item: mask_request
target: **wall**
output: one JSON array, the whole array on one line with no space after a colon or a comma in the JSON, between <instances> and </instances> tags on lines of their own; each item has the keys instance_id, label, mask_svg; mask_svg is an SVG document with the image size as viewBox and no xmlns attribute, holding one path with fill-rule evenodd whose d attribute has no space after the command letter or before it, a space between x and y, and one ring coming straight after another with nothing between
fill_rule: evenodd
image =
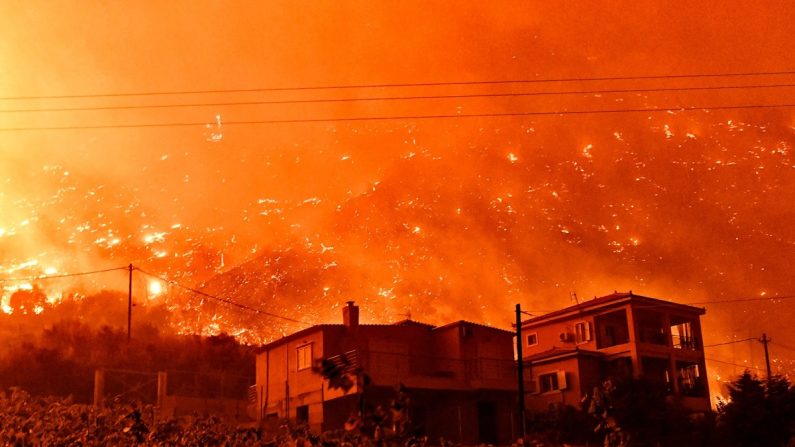
<instances>
[{"instance_id":1,"label":"wall","mask_svg":"<svg viewBox=\"0 0 795 447\"><path fill-rule=\"evenodd\" d=\"M571 405L576 407L579 403L582 396L582 391L580 387L579 367L579 361L576 355L556 361L546 362L542 364L531 366L531 372L533 379L536 384L536 388L533 393L528 393L526 400L526 407L528 411L537 412L545 412L549 409L551 405ZM558 372L556 371L565 371L567 385L566 389L541 393L538 378L542 374Z\"/></svg>"},{"instance_id":2,"label":"wall","mask_svg":"<svg viewBox=\"0 0 795 447\"><path fill-rule=\"evenodd\" d=\"M324 384L321 376L313 372L312 368L298 370L298 361L297 348L308 344L312 344L312 359L318 359L324 356L323 330L319 328L297 338L291 339L283 344L272 347L269 351L258 354L256 359L257 365L257 375L258 401L262 416L276 413L279 418L288 418L295 421L297 407L303 405L309 405L309 420L310 426L320 428L323 416L322 405ZM289 392L289 403L285 400ZM289 377L289 389L287 385Z\"/></svg>"},{"instance_id":3,"label":"wall","mask_svg":"<svg viewBox=\"0 0 795 447\"><path fill-rule=\"evenodd\" d=\"M596 329L594 323L594 317L591 315L577 315L568 319L540 325L535 327L523 327L522 331L523 345L523 356L528 357L552 349L572 349L576 348L590 350L596 350ZM590 324L591 332L591 340L583 343L576 343L575 334L575 325L580 322L586 322ZM527 344L527 335L536 333L538 343L532 346ZM561 341L560 333L570 334L568 341Z\"/></svg>"}]
</instances>

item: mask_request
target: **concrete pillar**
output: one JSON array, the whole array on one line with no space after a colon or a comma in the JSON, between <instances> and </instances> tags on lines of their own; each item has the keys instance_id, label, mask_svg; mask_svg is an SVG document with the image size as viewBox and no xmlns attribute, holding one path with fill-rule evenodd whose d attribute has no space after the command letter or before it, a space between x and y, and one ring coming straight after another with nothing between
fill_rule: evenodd
<instances>
[{"instance_id":1,"label":"concrete pillar","mask_svg":"<svg viewBox=\"0 0 795 447\"><path fill-rule=\"evenodd\" d=\"M105 375L105 371L101 369L95 370L94 380L93 403L95 406L99 406L102 404L104 397L104 389Z\"/></svg>"},{"instance_id":2,"label":"concrete pillar","mask_svg":"<svg viewBox=\"0 0 795 447\"><path fill-rule=\"evenodd\" d=\"M157 372L157 405L159 408L163 408L167 394L167 372L163 371Z\"/></svg>"},{"instance_id":3,"label":"concrete pillar","mask_svg":"<svg viewBox=\"0 0 795 447\"><path fill-rule=\"evenodd\" d=\"M630 355L633 369L633 375L637 378L641 377L643 373L638 351L637 342L637 328L635 322L634 313L631 305L627 305L625 308L627 323L628 334Z\"/></svg>"},{"instance_id":4,"label":"concrete pillar","mask_svg":"<svg viewBox=\"0 0 795 447\"><path fill-rule=\"evenodd\" d=\"M672 383L673 394L678 396L680 394L678 369L676 367L676 359L674 355L669 355L669 361L670 365L669 366Z\"/></svg>"}]
</instances>

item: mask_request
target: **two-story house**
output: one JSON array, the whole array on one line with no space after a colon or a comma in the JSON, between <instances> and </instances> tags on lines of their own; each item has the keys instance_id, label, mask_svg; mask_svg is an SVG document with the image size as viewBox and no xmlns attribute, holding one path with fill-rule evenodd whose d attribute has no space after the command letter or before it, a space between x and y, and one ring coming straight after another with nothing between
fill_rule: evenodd
<instances>
[{"instance_id":1,"label":"two-story house","mask_svg":"<svg viewBox=\"0 0 795 447\"><path fill-rule=\"evenodd\" d=\"M437 327L409 320L391 324L359 324L359 307L350 302L343 309L343 324L323 324L310 327L265 345L256 357L256 397L260 420L267 425L271 421L288 419L291 423L306 424L315 432L344 428L347 419L364 408L366 413L388 408L400 383L407 389L410 404L407 411L412 424L437 442L439 436L460 443L507 443L514 433L512 421L517 400L515 363L513 351L513 332L464 321L460 321ZM369 384L354 383L348 392L330 386L329 381L312 368L320 358L357 368L369 377Z\"/></svg>"},{"instance_id":2,"label":"two-story house","mask_svg":"<svg viewBox=\"0 0 795 447\"><path fill-rule=\"evenodd\" d=\"M698 412L709 410L710 405L701 332L700 316L705 314L703 309L630 293L616 293L522 321L523 356L526 367L525 377L531 378L532 384L526 399L527 408L533 411L543 411L556 404L577 406L583 397L606 380L630 376L641 377L663 386L670 396L683 404L685 408Z\"/></svg>"}]
</instances>

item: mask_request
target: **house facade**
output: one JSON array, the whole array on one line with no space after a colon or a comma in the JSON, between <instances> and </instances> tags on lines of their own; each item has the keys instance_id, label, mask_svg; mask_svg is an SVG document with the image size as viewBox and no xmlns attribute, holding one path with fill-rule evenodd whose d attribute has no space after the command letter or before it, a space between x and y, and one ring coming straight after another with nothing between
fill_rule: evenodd
<instances>
[{"instance_id":1,"label":"house facade","mask_svg":"<svg viewBox=\"0 0 795 447\"><path fill-rule=\"evenodd\" d=\"M691 411L704 412L709 410L710 404L705 365L700 318L705 313L704 309L634 294L630 291L597 298L522 322L522 335L525 375L531 382L525 401L529 411L545 411L552 405L569 405L578 406L583 396L590 394L606 380L614 380L631 376L648 380L662 387L669 396Z\"/></svg>"},{"instance_id":2,"label":"house facade","mask_svg":"<svg viewBox=\"0 0 795 447\"><path fill-rule=\"evenodd\" d=\"M343 428L350 417L362 409L371 414L387 408L395 398L399 385L408 397L408 415L412 426L433 439L441 437L459 443L507 443L515 432L513 423L517 398L512 332L463 321L437 327L408 320L392 324L359 324L359 307L350 302L343 309L343 324L325 324L313 326L265 345L256 357L256 386L258 418L263 424L286 419L295 424L307 424L315 433ZM312 367L322 360L363 372L369 379L366 387L359 379L346 391L337 387Z\"/></svg>"}]
</instances>

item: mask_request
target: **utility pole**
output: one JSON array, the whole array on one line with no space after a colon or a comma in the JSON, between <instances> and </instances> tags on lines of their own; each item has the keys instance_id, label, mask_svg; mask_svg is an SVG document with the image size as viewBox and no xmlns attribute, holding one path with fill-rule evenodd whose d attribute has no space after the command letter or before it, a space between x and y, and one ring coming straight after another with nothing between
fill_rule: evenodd
<instances>
[{"instance_id":1,"label":"utility pole","mask_svg":"<svg viewBox=\"0 0 795 447\"><path fill-rule=\"evenodd\" d=\"M525 401L524 378L523 351L522 353L523 342L522 336L521 313L522 315L520 304L516 304L516 344L517 360L518 382L518 393L519 397L518 406L518 412L520 420L519 426L522 439L524 439L526 435L525 414Z\"/></svg>"},{"instance_id":2,"label":"utility pole","mask_svg":"<svg viewBox=\"0 0 795 447\"><path fill-rule=\"evenodd\" d=\"M127 325L127 342L129 346L131 339L131 331L132 309L132 287L133 265L129 263L128 269L129 273L128 292L128 302Z\"/></svg>"},{"instance_id":3,"label":"utility pole","mask_svg":"<svg viewBox=\"0 0 795 447\"><path fill-rule=\"evenodd\" d=\"M772 376L769 356L768 347L768 343L773 340L767 337L766 333L763 333L759 341L764 344L764 351L766 364L767 378L768 386L770 385L771 377Z\"/></svg>"}]
</instances>

